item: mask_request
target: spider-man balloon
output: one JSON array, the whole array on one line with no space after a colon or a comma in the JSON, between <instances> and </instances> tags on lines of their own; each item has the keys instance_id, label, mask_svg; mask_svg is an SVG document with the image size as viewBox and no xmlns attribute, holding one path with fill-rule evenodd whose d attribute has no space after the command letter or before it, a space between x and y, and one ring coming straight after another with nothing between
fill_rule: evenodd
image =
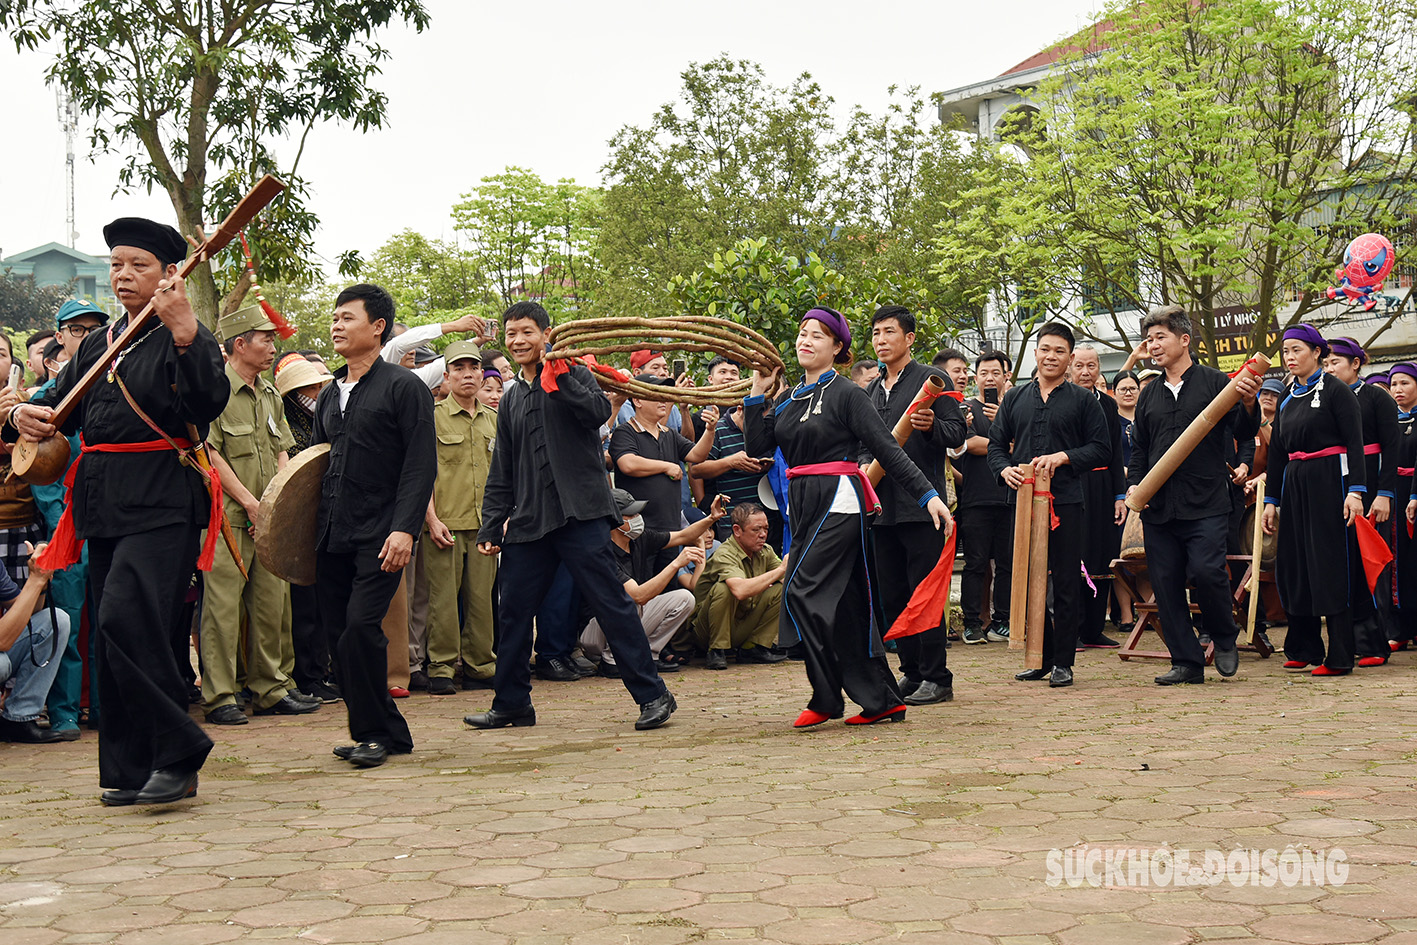
<instances>
[{"instance_id":1,"label":"spider-man balloon","mask_svg":"<svg viewBox=\"0 0 1417 945\"><path fill-rule=\"evenodd\" d=\"M1341 294L1352 304L1362 303L1364 311L1371 311L1377 304L1372 295L1382 288L1382 282L1391 270L1395 262L1395 250L1391 242L1381 234L1369 233L1355 238L1346 249L1342 267L1334 272L1340 286L1327 288L1328 299L1338 299Z\"/></svg>"}]
</instances>

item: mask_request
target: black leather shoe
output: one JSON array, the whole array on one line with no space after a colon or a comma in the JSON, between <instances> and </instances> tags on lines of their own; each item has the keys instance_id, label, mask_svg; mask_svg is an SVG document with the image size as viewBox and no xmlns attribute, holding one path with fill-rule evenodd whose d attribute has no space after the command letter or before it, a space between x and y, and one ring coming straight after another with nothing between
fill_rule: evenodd
<instances>
[{"instance_id":1,"label":"black leather shoe","mask_svg":"<svg viewBox=\"0 0 1417 945\"><path fill-rule=\"evenodd\" d=\"M913 694L921 685L921 681L911 679L905 675L901 675L897 682L898 688L903 698Z\"/></svg>"},{"instance_id":2,"label":"black leather shoe","mask_svg":"<svg viewBox=\"0 0 1417 945\"><path fill-rule=\"evenodd\" d=\"M386 760L388 752L384 746L376 742L364 742L351 747L345 760L358 767L374 767L382 765Z\"/></svg>"},{"instance_id":3,"label":"black leather shoe","mask_svg":"<svg viewBox=\"0 0 1417 945\"><path fill-rule=\"evenodd\" d=\"M789 660L798 661L805 661L806 657L805 655L806 649L805 644L800 642L784 649L784 653Z\"/></svg>"},{"instance_id":4,"label":"black leather shoe","mask_svg":"<svg viewBox=\"0 0 1417 945\"><path fill-rule=\"evenodd\" d=\"M163 804L170 803L195 795L198 783L198 772L172 768L153 771L144 787L138 791L134 799L135 804Z\"/></svg>"},{"instance_id":5,"label":"black leather shoe","mask_svg":"<svg viewBox=\"0 0 1417 945\"><path fill-rule=\"evenodd\" d=\"M1203 670L1178 665L1174 665L1167 673L1161 676L1155 677L1155 683L1164 686L1183 684L1202 684L1205 680Z\"/></svg>"},{"instance_id":6,"label":"black leather shoe","mask_svg":"<svg viewBox=\"0 0 1417 945\"><path fill-rule=\"evenodd\" d=\"M342 760L351 760L355 753L361 746L357 744L336 746L332 750L333 755ZM386 747L385 750L389 755L408 754L410 751L390 749Z\"/></svg>"},{"instance_id":7,"label":"black leather shoe","mask_svg":"<svg viewBox=\"0 0 1417 945\"><path fill-rule=\"evenodd\" d=\"M236 704L225 704L214 709L205 716L207 723L217 725L244 725L249 723L246 716Z\"/></svg>"},{"instance_id":8,"label":"black leather shoe","mask_svg":"<svg viewBox=\"0 0 1417 945\"><path fill-rule=\"evenodd\" d=\"M535 710L533 705L529 704L522 709L510 711L490 709L486 712L465 716L464 721L469 726L480 729L492 729L510 726L515 727L535 726L536 722Z\"/></svg>"},{"instance_id":9,"label":"black leather shoe","mask_svg":"<svg viewBox=\"0 0 1417 945\"><path fill-rule=\"evenodd\" d=\"M616 679L622 678L621 672L615 664L602 660L597 669L597 675L605 678Z\"/></svg>"},{"instance_id":10,"label":"black leather shoe","mask_svg":"<svg viewBox=\"0 0 1417 945\"><path fill-rule=\"evenodd\" d=\"M101 792L100 801L105 806L132 806L135 802L139 791L131 789L114 789Z\"/></svg>"},{"instance_id":11,"label":"black leather shoe","mask_svg":"<svg viewBox=\"0 0 1417 945\"><path fill-rule=\"evenodd\" d=\"M426 688L429 693L435 695L449 695L454 694L458 691L453 681L450 677L429 677Z\"/></svg>"},{"instance_id":12,"label":"black leather shoe","mask_svg":"<svg viewBox=\"0 0 1417 945\"><path fill-rule=\"evenodd\" d=\"M586 677L594 675L596 671L596 664L582 656L577 656L573 655L570 661L571 667L582 677Z\"/></svg>"},{"instance_id":13,"label":"black leather shoe","mask_svg":"<svg viewBox=\"0 0 1417 945\"><path fill-rule=\"evenodd\" d=\"M408 688L412 691L427 691L429 687L430 678L424 670L418 669L410 672L410 680Z\"/></svg>"},{"instance_id":14,"label":"black leather shoe","mask_svg":"<svg viewBox=\"0 0 1417 945\"><path fill-rule=\"evenodd\" d=\"M658 673L662 674L667 673L677 673L682 669L681 664L674 662L667 662L662 659L655 660L655 667Z\"/></svg>"},{"instance_id":15,"label":"black leather shoe","mask_svg":"<svg viewBox=\"0 0 1417 945\"><path fill-rule=\"evenodd\" d=\"M636 730L646 730L656 728L667 722L672 714L677 708L677 703L671 693L667 689L661 696L647 703L641 705L642 711L634 726Z\"/></svg>"},{"instance_id":16,"label":"black leather shoe","mask_svg":"<svg viewBox=\"0 0 1417 945\"><path fill-rule=\"evenodd\" d=\"M727 657L727 651L720 649L712 649L708 651L705 663L705 667L710 670L725 670L728 668Z\"/></svg>"},{"instance_id":17,"label":"black leather shoe","mask_svg":"<svg viewBox=\"0 0 1417 945\"><path fill-rule=\"evenodd\" d=\"M287 695L292 699L299 702L322 704L323 700L319 697L313 694L304 692L294 688L287 691Z\"/></svg>"},{"instance_id":18,"label":"black leather shoe","mask_svg":"<svg viewBox=\"0 0 1417 945\"><path fill-rule=\"evenodd\" d=\"M1233 646L1227 650L1222 650L1217 646L1214 652L1214 666L1222 677L1233 677L1238 670L1239 660L1238 649Z\"/></svg>"},{"instance_id":19,"label":"black leather shoe","mask_svg":"<svg viewBox=\"0 0 1417 945\"><path fill-rule=\"evenodd\" d=\"M1019 681L1040 681L1049 678L1051 670L1047 669L1029 669L1016 674L1014 678Z\"/></svg>"},{"instance_id":20,"label":"black leather shoe","mask_svg":"<svg viewBox=\"0 0 1417 945\"><path fill-rule=\"evenodd\" d=\"M904 698L904 702L908 705L925 705L952 701L953 697L952 687L944 686L932 681L927 680L920 683L912 694Z\"/></svg>"},{"instance_id":21,"label":"black leather shoe","mask_svg":"<svg viewBox=\"0 0 1417 945\"><path fill-rule=\"evenodd\" d=\"M41 728L35 720L17 721L0 717L0 739L11 742L32 743L47 743L63 740L63 734L50 728Z\"/></svg>"},{"instance_id":22,"label":"black leather shoe","mask_svg":"<svg viewBox=\"0 0 1417 945\"><path fill-rule=\"evenodd\" d=\"M1073 672L1071 668L1059 666L1053 668L1049 681L1050 688L1069 687L1073 685Z\"/></svg>"},{"instance_id":23,"label":"black leather shoe","mask_svg":"<svg viewBox=\"0 0 1417 945\"><path fill-rule=\"evenodd\" d=\"M288 693L277 702L268 707L254 709L254 715L261 716L277 714L284 715L293 715L306 714L318 711L321 706L321 702L306 702L297 700Z\"/></svg>"},{"instance_id":24,"label":"black leather shoe","mask_svg":"<svg viewBox=\"0 0 1417 945\"><path fill-rule=\"evenodd\" d=\"M775 653L770 649L759 645L754 647L743 648L738 651L737 662L741 664L746 663L769 664L776 663L786 660L786 655Z\"/></svg>"},{"instance_id":25,"label":"black leather shoe","mask_svg":"<svg viewBox=\"0 0 1417 945\"><path fill-rule=\"evenodd\" d=\"M537 678L548 681L574 681L581 678L579 671L568 661L558 658L550 658L545 660L537 659L535 666L535 674Z\"/></svg>"}]
</instances>

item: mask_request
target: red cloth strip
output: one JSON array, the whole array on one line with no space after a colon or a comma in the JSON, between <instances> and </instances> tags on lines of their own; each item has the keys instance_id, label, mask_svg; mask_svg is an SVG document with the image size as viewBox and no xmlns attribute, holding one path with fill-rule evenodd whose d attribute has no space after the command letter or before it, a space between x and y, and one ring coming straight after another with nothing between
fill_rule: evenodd
<instances>
[{"instance_id":1,"label":"red cloth strip","mask_svg":"<svg viewBox=\"0 0 1417 945\"><path fill-rule=\"evenodd\" d=\"M1243 371L1247 371L1257 377L1263 377L1262 373L1254 369L1253 364L1255 363L1253 357L1244 363L1240 368L1228 375L1229 377L1234 378Z\"/></svg>"},{"instance_id":2,"label":"red cloth strip","mask_svg":"<svg viewBox=\"0 0 1417 945\"><path fill-rule=\"evenodd\" d=\"M873 486L863 470L855 464L849 461L833 462L801 465L787 469L786 475L789 480L802 476L854 476L860 482L866 502L870 511L880 513L881 505Z\"/></svg>"},{"instance_id":3,"label":"red cloth strip","mask_svg":"<svg viewBox=\"0 0 1417 945\"><path fill-rule=\"evenodd\" d=\"M1363 451L1364 455L1379 455L1381 452L1381 445L1375 443L1373 444L1365 444Z\"/></svg>"},{"instance_id":4,"label":"red cloth strip","mask_svg":"<svg viewBox=\"0 0 1417 945\"><path fill-rule=\"evenodd\" d=\"M1356 537L1370 593L1374 593L1381 573L1385 566L1393 560L1393 554L1372 523L1367 517L1360 515L1355 518L1353 523L1357 530Z\"/></svg>"},{"instance_id":5,"label":"red cloth strip","mask_svg":"<svg viewBox=\"0 0 1417 945\"><path fill-rule=\"evenodd\" d=\"M1048 506L1050 519L1050 531L1055 529L1060 525L1060 520L1054 510L1054 497L1051 491L1039 491L1035 489L1033 496L1035 498L1046 498L1048 502Z\"/></svg>"},{"instance_id":6,"label":"red cloth strip","mask_svg":"<svg viewBox=\"0 0 1417 945\"><path fill-rule=\"evenodd\" d=\"M1414 473L1417 473L1417 469L1410 467L1398 467L1397 473L1401 477L1410 477L1414 476Z\"/></svg>"},{"instance_id":7,"label":"red cloth strip","mask_svg":"<svg viewBox=\"0 0 1417 945\"><path fill-rule=\"evenodd\" d=\"M890 640L913 635L938 627L948 605L956 550L956 539L958 532L957 528L952 530L939 561L926 577L916 588L906 606L885 635L883 639Z\"/></svg>"},{"instance_id":8,"label":"red cloth strip","mask_svg":"<svg viewBox=\"0 0 1417 945\"><path fill-rule=\"evenodd\" d=\"M625 383L631 379L628 375L611 366L599 364L594 357L589 355L584 358L547 358L544 364L540 379L543 390L549 393L559 390L559 377L569 372L571 364L583 364L591 370L618 382Z\"/></svg>"},{"instance_id":9,"label":"red cloth strip","mask_svg":"<svg viewBox=\"0 0 1417 945\"><path fill-rule=\"evenodd\" d=\"M78 467L83 455L92 452L132 453L143 452L156 452L172 448L166 440L91 445L84 443L81 434L80 439L81 448L80 457L70 467L64 481L66 490L64 510L47 547L36 560L36 565L45 570L58 571L80 561L82 542L77 539L72 517L72 489ZM185 439L174 439L176 443L184 449L190 449L192 444ZM216 507L220 512L220 499Z\"/></svg>"},{"instance_id":10,"label":"red cloth strip","mask_svg":"<svg viewBox=\"0 0 1417 945\"><path fill-rule=\"evenodd\" d=\"M1341 455L1346 452L1346 447L1342 446L1332 446L1315 452L1306 452L1298 451L1289 453L1287 458L1291 461L1305 461Z\"/></svg>"}]
</instances>

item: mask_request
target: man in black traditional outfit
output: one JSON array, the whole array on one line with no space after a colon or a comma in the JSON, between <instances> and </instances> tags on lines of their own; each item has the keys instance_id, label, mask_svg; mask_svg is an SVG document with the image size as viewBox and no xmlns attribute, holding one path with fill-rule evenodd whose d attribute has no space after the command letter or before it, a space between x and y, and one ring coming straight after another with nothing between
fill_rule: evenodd
<instances>
[{"instance_id":1,"label":"man in black traditional outfit","mask_svg":"<svg viewBox=\"0 0 1417 945\"><path fill-rule=\"evenodd\" d=\"M478 548L483 555L501 552L498 655L492 709L465 717L465 723L477 729L535 725L530 668L533 618L546 596L560 564L565 565L613 650L623 683L641 709L635 729L652 729L665 724L678 706L660 678L637 610L625 589L611 551L609 530L623 524L605 475L598 429L611 418L611 403L585 366L544 360L551 320L543 308L535 302L518 302L505 311L503 323L507 349L521 370L524 383L508 386L498 412L497 437L484 498Z\"/></svg>"},{"instance_id":2,"label":"man in black traditional outfit","mask_svg":"<svg viewBox=\"0 0 1417 945\"><path fill-rule=\"evenodd\" d=\"M362 768L381 765L389 754L407 754L414 746L407 726L388 689L387 639L382 624L422 527L438 471L432 397L426 384L411 372L379 356L392 331L395 304L386 290L373 284L357 284L337 296L331 331L333 346L347 361L317 398L312 442L332 444L317 517L317 603L326 638L334 644L340 689L348 710L349 731L356 744L334 748L334 755ZM392 646L407 647L407 639L396 639Z\"/></svg>"},{"instance_id":3,"label":"man in black traditional outfit","mask_svg":"<svg viewBox=\"0 0 1417 945\"><path fill-rule=\"evenodd\" d=\"M1075 343L1071 329L1061 322L1048 322L1037 332L1035 352L1037 378L1006 393L990 430L988 462L997 479L1016 491L1024 482L1023 466L1032 462L1036 473L1051 475L1052 508L1057 520L1049 534L1048 551L1052 605L1044 620L1043 668L1026 670L1014 676L1022 681L1049 680L1050 687L1071 687L1081 608L1079 596L1083 529L1083 495L1078 472L1107 464L1113 446L1102 409L1091 393L1065 380Z\"/></svg>"},{"instance_id":4,"label":"man in black traditional outfit","mask_svg":"<svg viewBox=\"0 0 1417 945\"><path fill-rule=\"evenodd\" d=\"M3 438L41 440L54 434L53 409L101 357L108 345L151 300L156 316L114 362L62 425L63 432L83 431L83 458L70 469L69 504L44 563L57 569L78 558L77 540L88 540L100 699L99 765L103 804L115 805L167 803L192 795L212 742L188 713L188 688L180 677L171 641L197 559L202 528L210 528L203 560L209 568L218 534L220 502L213 503L196 468L181 459L192 446L187 425L195 425L199 437L223 411L230 393L219 345L213 333L196 319L176 270L188 247L174 228L141 218L120 218L103 229L111 254L109 280L127 314L105 332L90 332L56 385L36 403L14 407L5 421Z\"/></svg>"},{"instance_id":5,"label":"man in black traditional outfit","mask_svg":"<svg viewBox=\"0 0 1417 945\"><path fill-rule=\"evenodd\" d=\"M938 563L947 539L926 511L891 478L884 479L876 490L883 510L870 531L874 560L874 574L879 588L885 628L889 628L908 604L912 593ZM929 376L938 378L946 391L954 391L953 381L939 369L920 364L911 357L916 325L913 315L902 305L880 307L873 317L872 344L886 370L868 384L865 391L888 429L893 429ZM904 445L905 453L924 474L940 497L949 497L953 493L946 451L964 443L967 428L956 400L941 396L932 406L920 407L911 413L912 433ZM939 627L898 639L898 652L902 676L898 683L906 705L923 705L951 701L953 676L947 665L947 644L943 612ZM863 444L858 463L868 465L875 457Z\"/></svg>"},{"instance_id":6,"label":"man in black traditional outfit","mask_svg":"<svg viewBox=\"0 0 1417 945\"><path fill-rule=\"evenodd\" d=\"M1172 658L1172 669L1154 680L1159 685L1204 683L1205 654L1191 623L1187 586L1188 579L1201 612L1202 627L1215 646L1214 663L1221 676L1233 676L1238 668L1237 637L1226 558L1231 504L1226 456L1235 439L1253 439L1261 419L1256 400L1262 377L1249 367L1241 370L1236 381L1242 399L1186 457L1141 513L1149 574L1154 589L1162 631ZM1128 473L1129 493L1208 404L1229 384L1230 378L1219 370L1195 363L1189 351L1192 324L1180 306L1173 305L1150 311L1142 325L1153 361L1164 374L1140 394L1132 427L1133 449Z\"/></svg>"},{"instance_id":7,"label":"man in black traditional outfit","mask_svg":"<svg viewBox=\"0 0 1417 945\"><path fill-rule=\"evenodd\" d=\"M1111 563L1120 551L1120 527L1125 517L1124 492L1125 484L1121 430L1116 401L1098 387L1101 371L1098 353L1091 344L1076 346L1072 367L1072 381L1093 395L1103 410L1111 443L1109 461L1094 468L1080 471L1084 500L1084 521L1083 568L1086 573L1079 576L1083 618L1079 633L1079 645L1090 648L1116 648L1120 644L1103 633L1111 593Z\"/></svg>"}]
</instances>

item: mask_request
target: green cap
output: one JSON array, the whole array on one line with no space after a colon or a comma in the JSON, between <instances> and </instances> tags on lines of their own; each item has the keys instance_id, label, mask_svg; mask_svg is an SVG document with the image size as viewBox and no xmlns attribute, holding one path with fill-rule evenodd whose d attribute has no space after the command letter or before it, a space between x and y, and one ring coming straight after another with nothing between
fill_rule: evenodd
<instances>
[{"instance_id":1,"label":"green cap","mask_svg":"<svg viewBox=\"0 0 1417 945\"><path fill-rule=\"evenodd\" d=\"M481 352L479 347L472 341L464 339L456 341L449 345L443 353L445 363L450 365L458 360L471 359L481 363Z\"/></svg>"},{"instance_id":2,"label":"green cap","mask_svg":"<svg viewBox=\"0 0 1417 945\"><path fill-rule=\"evenodd\" d=\"M219 339L223 341L236 337L246 332L256 330L275 330L276 326L269 320L261 306L257 304L237 310L219 320L217 334Z\"/></svg>"}]
</instances>

